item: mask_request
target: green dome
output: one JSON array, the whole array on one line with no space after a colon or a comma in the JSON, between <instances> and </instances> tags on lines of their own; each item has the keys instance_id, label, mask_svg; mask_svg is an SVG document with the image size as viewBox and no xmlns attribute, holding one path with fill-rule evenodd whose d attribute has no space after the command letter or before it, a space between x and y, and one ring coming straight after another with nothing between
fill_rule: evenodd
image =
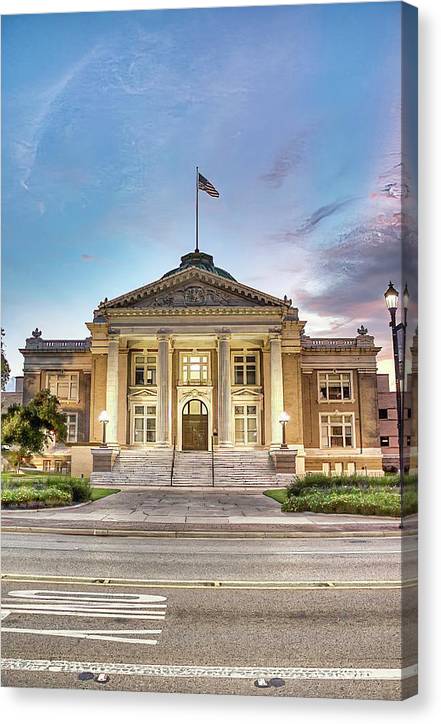
<instances>
[{"instance_id":1,"label":"green dome","mask_svg":"<svg viewBox=\"0 0 441 724\"><path fill-rule=\"evenodd\" d=\"M162 278L166 278L183 270L193 267L197 268L216 274L221 277L235 281L234 277L226 271L214 265L213 256L210 255L203 252L191 252L181 257L181 263L179 267L171 270L164 274Z\"/></svg>"}]
</instances>

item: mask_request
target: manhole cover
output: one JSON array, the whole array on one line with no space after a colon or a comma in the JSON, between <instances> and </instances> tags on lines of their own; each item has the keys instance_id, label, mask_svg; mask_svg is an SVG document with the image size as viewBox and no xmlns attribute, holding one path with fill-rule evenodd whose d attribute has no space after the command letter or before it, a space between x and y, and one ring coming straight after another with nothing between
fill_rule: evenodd
<instances>
[{"instance_id":1,"label":"manhole cover","mask_svg":"<svg viewBox=\"0 0 441 724\"><path fill-rule=\"evenodd\" d=\"M276 677L269 679L269 685L277 688L281 687L285 685L285 681L283 679Z\"/></svg>"},{"instance_id":2,"label":"manhole cover","mask_svg":"<svg viewBox=\"0 0 441 724\"><path fill-rule=\"evenodd\" d=\"M78 677L78 679L84 681L94 679L94 674L91 672L81 672Z\"/></svg>"},{"instance_id":3,"label":"manhole cover","mask_svg":"<svg viewBox=\"0 0 441 724\"><path fill-rule=\"evenodd\" d=\"M254 681L254 683L255 687L260 688L268 688L270 687L270 683L265 679L264 678L260 678Z\"/></svg>"}]
</instances>

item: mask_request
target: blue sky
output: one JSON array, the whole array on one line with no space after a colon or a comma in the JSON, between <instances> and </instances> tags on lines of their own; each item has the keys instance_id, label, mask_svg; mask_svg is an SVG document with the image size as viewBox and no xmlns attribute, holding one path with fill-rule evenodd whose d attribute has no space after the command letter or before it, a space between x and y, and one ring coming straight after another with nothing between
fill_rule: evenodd
<instances>
[{"instance_id":1,"label":"blue sky","mask_svg":"<svg viewBox=\"0 0 441 724\"><path fill-rule=\"evenodd\" d=\"M389 357L389 336L382 295L389 279L400 280L399 238L402 231L401 209L404 185L412 189L413 148L404 173L400 165L400 2L364 4L12 16L3 18L3 317L8 355L14 374L21 374L22 358L17 349L37 325L45 338L80 338L88 335L84 323L102 298L115 296L158 278L194 247L194 168L196 164L221 192L219 200L200 195L200 246L240 281L278 296L289 295L307 323L306 334L353 335L363 322L384 346L383 357Z\"/></svg>"}]
</instances>

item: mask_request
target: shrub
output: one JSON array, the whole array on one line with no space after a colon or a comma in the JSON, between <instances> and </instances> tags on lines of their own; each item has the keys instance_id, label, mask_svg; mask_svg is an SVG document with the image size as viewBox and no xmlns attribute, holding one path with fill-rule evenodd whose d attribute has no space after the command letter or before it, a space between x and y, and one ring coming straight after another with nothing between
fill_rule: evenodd
<instances>
[{"instance_id":1,"label":"shrub","mask_svg":"<svg viewBox=\"0 0 441 724\"><path fill-rule=\"evenodd\" d=\"M400 496L392 490L376 489L361 490L356 488L346 489L340 489L330 490L308 490L299 494L289 496L281 509L286 512L297 512L310 511L308 512L372 515L400 516ZM415 491L407 490L403 499L405 516L417 511L417 497Z\"/></svg>"},{"instance_id":2,"label":"shrub","mask_svg":"<svg viewBox=\"0 0 441 724\"><path fill-rule=\"evenodd\" d=\"M4 488L1 493L1 502L5 507L12 506L19 506L36 504L41 503L47 506L68 505L72 503L72 493L66 490L62 490L55 487L48 487L43 489L35 488L27 485L22 487Z\"/></svg>"},{"instance_id":3,"label":"shrub","mask_svg":"<svg viewBox=\"0 0 441 724\"><path fill-rule=\"evenodd\" d=\"M400 484L400 480L399 475L386 475L381 477L360 475L347 476L347 475L330 476L320 473L308 473L302 478L294 477L293 481L287 488L287 493L288 497L302 495L306 492L316 490L321 491L326 490L347 489L367 490L374 489L378 489L382 490L387 489L391 490L398 489ZM417 475L405 475L405 487L415 489L417 485Z\"/></svg>"},{"instance_id":4,"label":"shrub","mask_svg":"<svg viewBox=\"0 0 441 724\"><path fill-rule=\"evenodd\" d=\"M91 485L87 478L75 478L62 475L52 475L48 476L28 476L30 477L21 476L11 477L3 482L8 489L13 489L25 487L31 487L35 490L44 490L48 488L55 488L59 490L68 492L74 502L84 502L90 499L91 495Z\"/></svg>"}]
</instances>

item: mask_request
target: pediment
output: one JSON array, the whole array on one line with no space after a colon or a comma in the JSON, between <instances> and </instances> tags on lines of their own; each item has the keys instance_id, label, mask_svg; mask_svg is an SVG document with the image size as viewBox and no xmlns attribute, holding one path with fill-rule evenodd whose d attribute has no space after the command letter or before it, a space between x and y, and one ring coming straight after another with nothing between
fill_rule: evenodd
<instances>
[{"instance_id":1,"label":"pediment","mask_svg":"<svg viewBox=\"0 0 441 724\"><path fill-rule=\"evenodd\" d=\"M282 300L239 283L199 269L192 268L177 273L170 277L164 278L109 301L102 303L99 308L100 312L112 309L162 309L240 307L281 307L286 309L290 307L290 300Z\"/></svg>"}]
</instances>

